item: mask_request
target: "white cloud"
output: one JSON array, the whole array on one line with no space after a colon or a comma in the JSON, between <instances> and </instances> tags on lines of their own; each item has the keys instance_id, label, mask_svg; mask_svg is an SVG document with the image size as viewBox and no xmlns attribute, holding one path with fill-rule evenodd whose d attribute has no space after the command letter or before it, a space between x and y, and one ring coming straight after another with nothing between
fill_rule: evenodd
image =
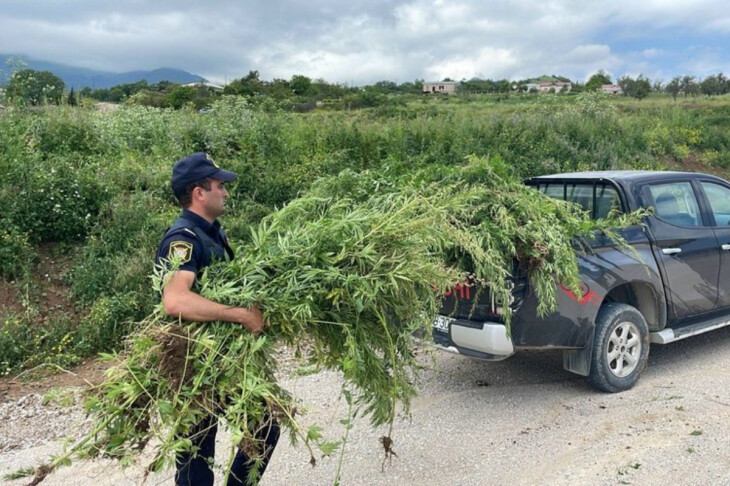
<instances>
[{"instance_id":1,"label":"white cloud","mask_svg":"<svg viewBox=\"0 0 730 486\"><path fill-rule=\"evenodd\" d=\"M461 56L444 60L426 68L427 80L434 81L439 81L447 77L457 80L476 78L491 78L496 79L508 77L514 67L518 65L519 61L515 54L507 49L498 49L486 47L480 49L472 56Z\"/></svg>"},{"instance_id":2,"label":"white cloud","mask_svg":"<svg viewBox=\"0 0 730 486\"><path fill-rule=\"evenodd\" d=\"M581 45L574 48L565 56L565 61L569 63L580 64L592 64L609 60L611 53L610 47L606 45L594 45Z\"/></svg>"},{"instance_id":3,"label":"white cloud","mask_svg":"<svg viewBox=\"0 0 730 486\"><path fill-rule=\"evenodd\" d=\"M728 71L730 38L730 11L721 0L599 0L587 3L583 0L488 0L372 0L343 3L337 0L280 0L232 2L228 1L118 0L114 2L75 0L63 3L52 0L4 0L0 28L0 45L5 53L21 53L39 59L115 71L175 66L219 81L241 76L250 70L258 70L265 79L302 74L335 82L367 83L383 79L502 77L517 79L547 74L561 74L580 80L601 69L618 73L641 72L671 73L675 69ZM686 50L690 44L701 50L713 45L712 55L705 53L692 64ZM682 43L674 40L680 34Z\"/></svg>"},{"instance_id":4,"label":"white cloud","mask_svg":"<svg viewBox=\"0 0 730 486\"><path fill-rule=\"evenodd\" d=\"M641 55L645 58L650 59L656 58L661 56L664 55L664 51L662 49L652 48L648 48L650 49L645 49L641 51Z\"/></svg>"}]
</instances>

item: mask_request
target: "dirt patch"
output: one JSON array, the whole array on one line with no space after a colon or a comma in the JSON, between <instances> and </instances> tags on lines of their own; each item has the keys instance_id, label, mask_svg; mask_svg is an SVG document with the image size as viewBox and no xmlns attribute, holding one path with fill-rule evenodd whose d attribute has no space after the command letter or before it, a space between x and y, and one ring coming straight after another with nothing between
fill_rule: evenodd
<instances>
[{"instance_id":1,"label":"dirt patch","mask_svg":"<svg viewBox=\"0 0 730 486\"><path fill-rule=\"evenodd\" d=\"M11 378L0 378L0 403L11 401L32 394L38 394L42 395L56 388L81 387L100 384L103 380L106 370L110 367L109 363L96 360L89 360L72 369L61 371L55 367L39 367L30 372L25 372Z\"/></svg>"},{"instance_id":2,"label":"dirt patch","mask_svg":"<svg viewBox=\"0 0 730 486\"><path fill-rule=\"evenodd\" d=\"M44 243L37 248L36 258L27 279L12 281L0 281L0 320L12 315L22 315L29 312L33 315L32 321L40 325L51 318L56 318L61 314L77 323L79 317L72 298L70 286L63 278L72 265L74 256L72 251L60 251L56 244ZM7 377L0 379L0 403L33 393L43 394L54 388L76 386L80 387L93 383L99 383L108 365L97 361L88 361L70 371L59 372L58 368L47 366L26 371L15 377Z\"/></svg>"},{"instance_id":3,"label":"dirt patch","mask_svg":"<svg viewBox=\"0 0 730 486\"><path fill-rule=\"evenodd\" d=\"M17 295L17 289L14 281L10 282L0 281L0 320L12 314L22 313L23 307L20 300Z\"/></svg>"},{"instance_id":4,"label":"dirt patch","mask_svg":"<svg viewBox=\"0 0 730 486\"><path fill-rule=\"evenodd\" d=\"M75 310L71 296L69 284L64 280L64 276L73 264L73 256L72 252L64 253L59 252L54 244L42 244L37 251L37 259L32 279L37 285L38 292L35 296L35 302L43 316L59 311L75 315Z\"/></svg>"},{"instance_id":5,"label":"dirt patch","mask_svg":"<svg viewBox=\"0 0 730 486\"><path fill-rule=\"evenodd\" d=\"M704 173L714 175L726 179L730 178L730 173L726 169L708 164L702 161L699 155L694 153L693 152L679 162L672 159L667 159L665 162L668 169L673 170L698 173Z\"/></svg>"}]
</instances>

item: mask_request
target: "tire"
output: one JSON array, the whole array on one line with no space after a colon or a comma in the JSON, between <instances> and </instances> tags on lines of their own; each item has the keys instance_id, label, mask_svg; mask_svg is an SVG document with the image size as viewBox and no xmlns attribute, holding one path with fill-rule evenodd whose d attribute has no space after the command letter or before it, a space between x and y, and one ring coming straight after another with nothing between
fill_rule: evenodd
<instances>
[{"instance_id":1,"label":"tire","mask_svg":"<svg viewBox=\"0 0 730 486\"><path fill-rule=\"evenodd\" d=\"M633 387L647 364L649 349L649 333L647 324L642 314L635 307L621 303L610 303L604 305L599 311L596 321L590 372L587 379L592 386L601 391L612 393L624 391Z\"/></svg>"}]
</instances>

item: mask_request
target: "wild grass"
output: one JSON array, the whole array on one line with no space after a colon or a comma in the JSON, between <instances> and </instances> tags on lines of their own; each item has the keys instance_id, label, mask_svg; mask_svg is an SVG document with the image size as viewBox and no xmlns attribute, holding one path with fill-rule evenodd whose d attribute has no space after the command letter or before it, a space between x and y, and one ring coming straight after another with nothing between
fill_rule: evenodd
<instances>
[{"instance_id":1,"label":"wild grass","mask_svg":"<svg viewBox=\"0 0 730 486\"><path fill-rule=\"evenodd\" d=\"M6 109L0 116L0 239L0 276L19 285L32 276L35 244L54 244L75 254L75 262L67 277L82 325L70 347L82 355L113 346L127 324L150 314L155 299L148 287L153 251L162 232L178 210L169 189L170 167L177 158L197 150L207 150L220 165L241 175L232 186L228 213L223 220L234 243L250 239L249 226L309 189L318 178L349 170L357 173L367 170L395 179L423 170L444 175L448 169L465 165L468 156L501 157L511 175L520 178L544 173L593 169L657 169L683 167L724 175L730 170L730 99L650 97L640 102L622 97L582 96L469 97L409 97L407 102L354 111L314 111L302 114L280 111L274 104L250 105L240 98L222 98L205 114L190 110L173 111L126 105L107 113L88 108L55 108L33 111ZM26 352L6 355L0 350L0 360L14 371L28 364ZM81 330L102 326L98 333L83 337ZM49 321L26 323L33 328L55 325ZM22 319L6 312L5 319ZM41 345L37 355L49 351Z\"/></svg>"}]
</instances>

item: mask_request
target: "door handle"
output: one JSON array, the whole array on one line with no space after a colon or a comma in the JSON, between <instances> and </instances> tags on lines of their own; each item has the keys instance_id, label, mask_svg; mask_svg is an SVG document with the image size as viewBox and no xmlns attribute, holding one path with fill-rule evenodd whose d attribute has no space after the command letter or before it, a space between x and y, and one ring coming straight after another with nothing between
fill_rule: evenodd
<instances>
[{"instance_id":1,"label":"door handle","mask_svg":"<svg viewBox=\"0 0 730 486\"><path fill-rule=\"evenodd\" d=\"M681 248L663 248L662 251L663 254L667 255L671 255L681 253Z\"/></svg>"},{"instance_id":2,"label":"door handle","mask_svg":"<svg viewBox=\"0 0 730 486\"><path fill-rule=\"evenodd\" d=\"M730 244L722 244L721 247L722 250L730 250Z\"/></svg>"}]
</instances>

